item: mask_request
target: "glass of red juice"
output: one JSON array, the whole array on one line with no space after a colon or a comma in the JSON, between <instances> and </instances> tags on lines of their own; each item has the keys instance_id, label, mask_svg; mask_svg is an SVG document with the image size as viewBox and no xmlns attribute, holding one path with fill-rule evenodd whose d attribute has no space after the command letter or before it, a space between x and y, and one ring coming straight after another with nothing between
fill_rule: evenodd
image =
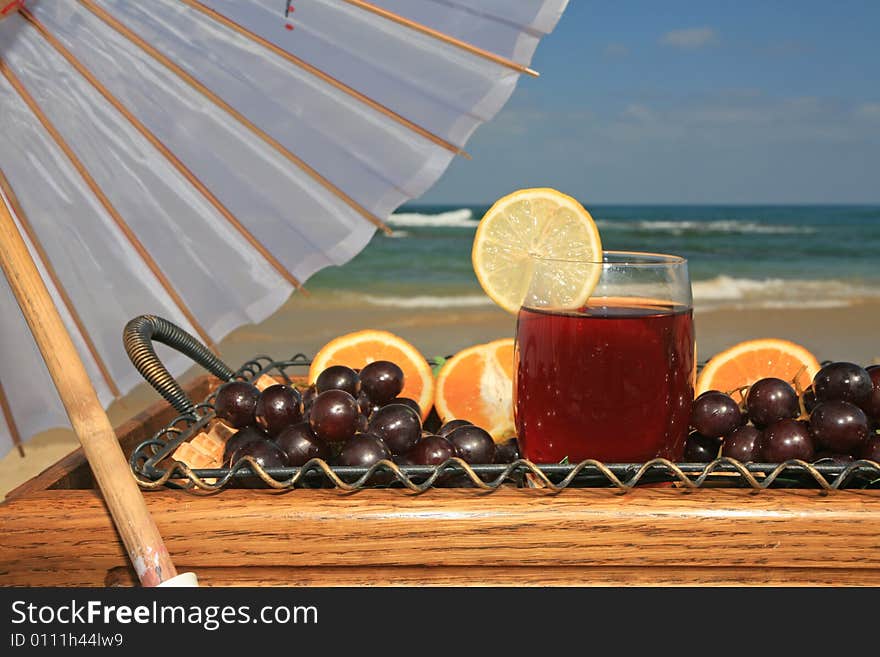
<instances>
[{"instance_id":1,"label":"glass of red juice","mask_svg":"<svg viewBox=\"0 0 880 657\"><path fill-rule=\"evenodd\" d=\"M514 393L515 420L523 457L537 463L577 462L592 458L608 463L641 463L656 457L681 460L687 433L694 391L695 345L691 289L686 260L677 256L645 253L604 251L602 262L582 263L585 277L598 277L598 283L585 304L572 308L558 307L533 283L518 314L515 352ZM554 267L554 262L535 255L542 270ZM571 271L571 260L558 263Z\"/></svg>"}]
</instances>

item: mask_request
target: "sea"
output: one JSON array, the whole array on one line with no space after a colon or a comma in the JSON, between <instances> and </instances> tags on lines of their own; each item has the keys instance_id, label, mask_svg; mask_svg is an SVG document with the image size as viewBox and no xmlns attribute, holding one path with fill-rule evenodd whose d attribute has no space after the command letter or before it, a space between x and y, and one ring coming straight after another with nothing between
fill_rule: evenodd
<instances>
[{"instance_id":1,"label":"sea","mask_svg":"<svg viewBox=\"0 0 880 657\"><path fill-rule=\"evenodd\" d=\"M834 308L880 297L880 206L822 206L600 205L586 207L598 224L604 249L668 253L687 257L697 311L749 308ZM402 207L387 221L394 234L387 236L379 232L359 255L343 266L327 268L311 278L307 287L331 303L410 309L480 307L492 303L483 293L473 273L470 257L475 229L489 206L435 205L415 205Z\"/></svg>"}]
</instances>

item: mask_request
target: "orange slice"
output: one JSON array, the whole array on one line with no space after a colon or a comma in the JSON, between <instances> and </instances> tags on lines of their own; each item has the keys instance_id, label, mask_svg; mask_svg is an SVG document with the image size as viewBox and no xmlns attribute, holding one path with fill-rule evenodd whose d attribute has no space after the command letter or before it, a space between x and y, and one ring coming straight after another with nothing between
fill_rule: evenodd
<instances>
[{"instance_id":1,"label":"orange slice","mask_svg":"<svg viewBox=\"0 0 880 657\"><path fill-rule=\"evenodd\" d=\"M821 366L815 356L803 346L786 340L770 338L744 341L716 355L708 361L698 377L695 391L697 395L712 389L728 392L736 390L744 386L749 386L763 378L774 377L790 382L801 390L805 389L812 384L813 378ZM734 398L740 399L741 395Z\"/></svg>"},{"instance_id":2,"label":"orange slice","mask_svg":"<svg viewBox=\"0 0 880 657\"><path fill-rule=\"evenodd\" d=\"M459 352L445 363L438 374L434 404L443 423L453 419L465 419L487 430L497 443L515 434L512 400L514 356L514 340L509 338L474 346Z\"/></svg>"},{"instance_id":3,"label":"orange slice","mask_svg":"<svg viewBox=\"0 0 880 657\"><path fill-rule=\"evenodd\" d=\"M414 399L422 410L422 422L426 419L431 410L434 396L434 382L432 371L425 358L414 346L402 338L387 331L373 330L365 330L342 335L327 343L315 356L309 371L309 384L313 383L321 372L328 367L335 365L345 365L352 368L359 369L372 362L383 360L392 361L404 371L404 388L399 396Z\"/></svg>"}]
</instances>

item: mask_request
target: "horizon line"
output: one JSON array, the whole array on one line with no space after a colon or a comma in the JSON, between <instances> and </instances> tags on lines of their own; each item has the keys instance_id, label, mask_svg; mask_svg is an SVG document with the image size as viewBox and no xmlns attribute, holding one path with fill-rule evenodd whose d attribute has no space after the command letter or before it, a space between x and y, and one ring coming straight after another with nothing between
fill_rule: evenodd
<instances>
[{"instance_id":1,"label":"horizon line","mask_svg":"<svg viewBox=\"0 0 880 657\"><path fill-rule=\"evenodd\" d=\"M652 202L641 201L630 202L616 201L589 202L590 207L602 206L653 207L795 207L880 207L880 200L874 201L844 201L822 202L778 202L774 201L762 202L758 201L746 202ZM489 206L495 203L497 199L490 201L429 202L421 201L409 201L398 207L417 207L446 206L450 207Z\"/></svg>"}]
</instances>

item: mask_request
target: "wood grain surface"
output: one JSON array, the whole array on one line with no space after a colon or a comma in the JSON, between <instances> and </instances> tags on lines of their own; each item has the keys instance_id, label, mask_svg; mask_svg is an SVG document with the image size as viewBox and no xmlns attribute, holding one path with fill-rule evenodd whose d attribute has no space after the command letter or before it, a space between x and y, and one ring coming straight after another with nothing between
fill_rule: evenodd
<instances>
[{"instance_id":1,"label":"wood grain surface","mask_svg":"<svg viewBox=\"0 0 880 657\"><path fill-rule=\"evenodd\" d=\"M530 584L700 583L827 584L880 584L880 495L875 491L779 491L643 489L621 494L609 489L569 490L555 496L540 490L503 490L488 494L470 490L443 489L416 496L405 491L369 490L348 495L334 490L298 490L280 494L267 491L228 490L211 497L167 490L147 493L147 504L175 561L209 583L342 584L462 584L512 583L520 577ZM46 491L0 505L0 585L68 585L128 583L126 556L99 496L94 491Z\"/></svg>"},{"instance_id":2,"label":"wood grain surface","mask_svg":"<svg viewBox=\"0 0 880 657\"><path fill-rule=\"evenodd\" d=\"M586 586L659 586L668 587L691 586L871 586L880 581L880 570L781 568L656 567L648 566L620 567L503 567L481 566L455 567L436 566L414 567L329 567L303 568L249 566L245 567L204 567L198 570L200 585L209 587L264 586L305 587L392 586L409 587L432 586L505 586L509 587ZM130 569L120 567L110 571L105 579L105 586L135 586L137 581ZM181 570L194 570L186 564L180 564Z\"/></svg>"}]
</instances>

